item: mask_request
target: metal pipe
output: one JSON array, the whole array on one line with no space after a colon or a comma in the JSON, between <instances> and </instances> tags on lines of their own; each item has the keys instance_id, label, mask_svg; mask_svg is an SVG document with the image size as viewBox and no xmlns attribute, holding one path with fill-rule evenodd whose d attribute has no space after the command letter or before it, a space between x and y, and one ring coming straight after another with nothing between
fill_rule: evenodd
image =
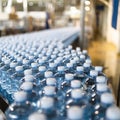
<instances>
[{"instance_id":1,"label":"metal pipe","mask_svg":"<svg viewBox=\"0 0 120 120\"><path fill-rule=\"evenodd\" d=\"M85 30L85 0L81 0L81 9L80 22L80 36L79 43L81 47L82 50L84 48L85 36L84 37Z\"/></svg>"},{"instance_id":2,"label":"metal pipe","mask_svg":"<svg viewBox=\"0 0 120 120\"><path fill-rule=\"evenodd\" d=\"M2 11L2 0L0 0L0 14Z\"/></svg>"},{"instance_id":3,"label":"metal pipe","mask_svg":"<svg viewBox=\"0 0 120 120\"><path fill-rule=\"evenodd\" d=\"M28 1L27 0L23 0L23 7L25 15L27 15L28 11Z\"/></svg>"}]
</instances>

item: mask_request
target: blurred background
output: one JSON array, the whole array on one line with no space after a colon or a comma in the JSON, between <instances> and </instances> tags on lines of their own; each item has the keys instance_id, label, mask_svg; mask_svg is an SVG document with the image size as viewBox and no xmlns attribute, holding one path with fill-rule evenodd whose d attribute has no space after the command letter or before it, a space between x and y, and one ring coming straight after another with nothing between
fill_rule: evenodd
<instances>
[{"instance_id":1,"label":"blurred background","mask_svg":"<svg viewBox=\"0 0 120 120\"><path fill-rule=\"evenodd\" d=\"M74 47L79 46L78 42L80 38L82 46L83 49L87 49L91 58L93 62L93 65L101 65L104 67L105 73L108 77L110 79L113 90L117 99L119 99L120 94L119 89L120 84L119 80L120 72L120 26L118 20L119 22L120 16L120 9L119 0L0 0L0 36L2 36L25 33L27 32L40 31L48 29L60 28L65 27L78 27L80 30L80 37L73 45Z\"/></svg>"}]
</instances>

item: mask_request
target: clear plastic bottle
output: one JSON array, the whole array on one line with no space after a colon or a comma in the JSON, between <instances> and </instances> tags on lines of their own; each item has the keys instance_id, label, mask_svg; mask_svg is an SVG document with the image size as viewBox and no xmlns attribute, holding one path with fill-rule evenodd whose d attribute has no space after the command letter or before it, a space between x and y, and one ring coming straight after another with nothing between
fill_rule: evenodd
<instances>
[{"instance_id":1,"label":"clear plastic bottle","mask_svg":"<svg viewBox=\"0 0 120 120\"><path fill-rule=\"evenodd\" d=\"M100 120L105 118L105 113L108 107L115 105L115 101L113 95L110 93L103 93L100 98L101 98L100 103L97 103L94 108L94 118L92 119L96 120Z\"/></svg>"},{"instance_id":2,"label":"clear plastic bottle","mask_svg":"<svg viewBox=\"0 0 120 120\"><path fill-rule=\"evenodd\" d=\"M41 84L40 83L44 78L45 73L47 69L46 68L45 66L40 66L39 68L39 72L35 75L36 81L37 79L37 84Z\"/></svg>"},{"instance_id":3,"label":"clear plastic bottle","mask_svg":"<svg viewBox=\"0 0 120 120\"><path fill-rule=\"evenodd\" d=\"M120 108L119 108L116 106L113 106L109 107L106 111L105 120L120 120Z\"/></svg>"},{"instance_id":4,"label":"clear plastic bottle","mask_svg":"<svg viewBox=\"0 0 120 120\"><path fill-rule=\"evenodd\" d=\"M36 94L38 93L33 90L33 83L31 82L25 82L20 86L21 87L19 88L27 93L27 99L32 105L36 107L37 102L39 98L38 94ZM39 91L38 90L38 92L39 92Z\"/></svg>"},{"instance_id":5,"label":"clear plastic bottle","mask_svg":"<svg viewBox=\"0 0 120 120\"><path fill-rule=\"evenodd\" d=\"M47 118L45 114L43 113L37 112L33 112L35 113L30 114L28 118L28 120L47 120Z\"/></svg>"},{"instance_id":6,"label":"clear plastic bottle","mask_svg":"<svg viewBox=\"0 0 120 120\"><path fill-rule=\"evenodd\" d=\"M27 120L28 116L34 111L34 108L30 103L26 102L27 98L27 94L26 93L22 91L19 91L14 94L14 98L15 102L11 104L5 113L6 117L7 120Z\"/></svg>"},{"instance_id":7,"label":"clear plastic bottle","mask_svg":"<svg viewBox=\"0 0 120 120\"><path fill-rule=\"evenodd\" d=\"M57 83L57 88L60 89L61 89L61 83L64 81L65 77L65 67L63 66L58 66L57 73L54 75L56 79Z\"/></svg>"},{"instance_id":8,"label":"clear plastic bottle","mask_svg":"<svg viewBox=\"0 0 120 120\"><path fill-rule=\"evenodd\" d=\"M67 111L67 116L66 120L91 120L89 117L89 115L88 117L86 113L85 115L85 110L82 108L78 106L74 106L70 107Z\"/></svg>"},{"instance_id":9,"label":"clear plastic bottle","mask_svg":"<svg viewBox=\"0 0 120 120\"><path fill-rule=\"evenodd\" d=\"M65 76L65 78L61 85L61 88L64 93L64 95L69 88L70 90L71 85L71 81L74 79L74 75L69 73L66 73Z\"/></svg>"},{"instance_id":10,"label":"clear plastic bottle","mask_svg":"<svg viewBox=\"0 0 120 120\"><path fill-rule=\"evenodd\" d=\"M46 84L47 77L48 78L53 78L54 76L53 77L53 72L51 71L48 71L44 72L44 77L41 81L41 88L43 88Z\"/></svg>"},{"instance_id":11,"label":"clear plastic bottle","mask_svg":"<svg viewBox=\"0 0 120 120\"><path fill-rule=\"evenodd\" d=\"M55 120L53 119L57 118L57 114L56 109L54 103L54 99L50 97L45 97L47 96L43 97L39 100L37 105L38 107L38 111L44 113L47 117L47 119L51 120Z\"/></svg>"},{"instance_id":12,"label":"clear plastic bottle","mask_svg":"<svg viewBox=\"0 0 120 120\"><path fill-rule=\"evenodd\" d=\"M66 101L71 98L71 91L74 89L82 88L82 83L78 80L72 80L71 83L71 88L67 90L65 94L66 94L65 97L65 99Z\"/></svg>"}]
</instances>

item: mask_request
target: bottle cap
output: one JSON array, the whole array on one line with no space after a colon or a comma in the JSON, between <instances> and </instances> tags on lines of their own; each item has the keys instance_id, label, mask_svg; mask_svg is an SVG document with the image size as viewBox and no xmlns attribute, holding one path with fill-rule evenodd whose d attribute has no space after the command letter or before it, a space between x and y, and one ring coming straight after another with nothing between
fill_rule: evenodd
<instances>
[{"instance_id":1,"label":"bottle cap","mask_svg":"<svg viewBox=\"0 0 120 120\"><path fill-rule=\"evenodd\" d=\"M82 83L78 80L72 80L71 83L71 87L74 88L80 88L81 84Z\"/></svg>"},{"instance_id":2,"label":"bottle cap","mask_svg":"<svg viewBox=\"0 0 120 120\"><path fill-rule=\"evenodd\" d=\"M84 71L84 67L82 66L77 66L76 70L79 72L83 72Z\"/></svg>"},{"instance_id":3,"label":"bottle cap","mask_svg":"<svg viewBox=\"0 0 120 120\"><path fill-rule=\"evenodd\" d=\"M81 48L80 47L76 47L76 51L81 51Z\"/></svg>"},{"instance_id":4,"label":"bottle cap","mask_svg":"<svg viewBox=\"0 0 120 120\"><path fill-rule=\"evenodd\" d=\"M20 62L22 62L23 58L22 60L22 57L17 57L17 61Z\"/></svg>"},{"instance_id":5,"label":"bottle cap","mask_svg":"<svg viewBox=\"0 0 120 120\"><path fill-rule=\"evenodd\" d=\"M77 57L76 57L73 59L77 62L79 62L79 58Z\"/></svg>"},{"instance_id":6,"label":"bottle cap","mask_svg":"<svg viewBox=\"0 0 120 120\"><path fill-rule=\"evenodd\" d=\"M34 58L34 56L29 56L29 60L33 60Z\"/></svg>"},{"instance_id":7,"label":"bottle cap","mask_svg":"<svg viewBox=\"0 0 120 120\"><path fill-rule=\"evenodd\" d=\"M94 77L98 76L98 72L94 70L91 70L90 72L90 76Z\"/></svg>"},{"instance_id":8,"label":"bottle cap","mask_svg":"<svg viewBox=\"0 0 120 120\"><path fill-rule=\"evenodd\" d=\"M28 70L24 70L24 74L25 76L28 75L32 75L32 69L26 69Z\"/></svg>"},{"instance_id":9,"label":"bottle cap","mask_svg":"<svg viewBox=\"0 0 120 120\"><path fill-rule=\"evenodd\" d=\"M93 62L89 59L87 59L86 58L85 63L91 64Z\"/></svg>"},{"instance_id":10,"label":"bottle cap","mask_svg":"<svg viewBox=\"0 0 120 120\"><path fill-rule=\"evenodd\" d=\"M106 118L110 120L120 120L120 108L119 108L116 106L112 106L108 108L106 112Z\"/></svg>"},{"instance_id":11,"label":"bottle cap","mask_svg":"<svg viewBox=\"0 0 120 120\"><path fill-rule=\"evenodd\" d=\"M47 71L44 73L46 78L48 78L53 76L53 72L51 71Z\"/></svg>"},{"instance_id":12,"label":"bottle cap","mask_svg":"<svg viewBox=\"0 0 120 120\"><path fill-rule=\"evenodd\" d=\"M65 67L63 66L58 66L58 71L65 71Z\"/></svg>"},{"instance_id":13,"label":"bottle cap","mask_svg":"<svg viewBox=\"0 0 120 120\"><path fill-rule=\"evenodd\" d=\"M61 57L64 55L63 53L59 53L58 56Z\"/></svg>"},{"instance_id":14,"label":"bottle cap","mask_svg":"<svg viewBox=\"0 0 120 120\"><path fill-rule=\"evenodd\" d=\"M23 71L23 66L16 66L15 69L17 72L22 71Z\"/></svg>"},{"instance_id":15,"label":"bottle cap","mask_svg":"<svg viewBox=\"0 0 120 120\"><path fill-rule=\"evenodd\" d=\"M13 68L15 68L17 65L17 63L13 62L11 64L10 62L10 67Z\"/></svg>"},{"instance_id":16,"label":"bottle cap","mask_svg":"<svg viewBox=\"0 0 120 120\"><path fill-rule=\"evenodd\" d=\"M108 86L105 84L97 84L96 87L97 87L97 91L102 92L106 92L108 90Z\"/></svg>"},{"instance_id":17,"label":"bottle cap","mask_svg":"<svg viewBox=\"0 0 120 120\"><path fill-rule=\"evenodd\" d=\"M21 89L27 91L31 91L33 88L33 84L30 82L24 82L20 87Z\"/></svg>"},{"instance_id":18,"label":"bottle cap","mask_svg":"<svg viewBox=\"0 0 120 120\"><path fill-rule=\"evenodd\" d=\"M51 55L52 60L53 59L56 58L56 55Z\"/></svg>"},{"instance_id":19,"label":"bottle cap","mask_svg":"<svg viewBox=\"0 0 120 120\"><path fill-rule=\"evenodd\" d=\"M8 64L10 64L10 60L8 59L3 62L7 65Z\"/></svg>"},{"instance_id":20,"label":"bottle cap","mask_svg":"<svg viewBox=\"0 0 120 120\"><path fill-rule=\"evenodd\" d=\"M22 59L24 60L22 61L24 65L28 64L29 62L30 61L26 59Z\"/></svg>"},{"instance_id":21,"label":"bottle cap","mask_svg":"<svg viewBox=\"0 0 120 120\"><path fill-rule=\"evenodd\" d=\"M22 102L26 100L27 99L27 95L26 92L22 91L17 91L19 92L15 92L14 95L14 100L17 102Z\"/></svg>"},{"instance_id":22,"label":"bottle cap","mask_svg":"<svg viewBox=\"0 0 120 120\"><path fill-rule=\"evenodd\" d=\"M39 59L39 63L42 64L45 62L43 59Z\"/></svg>"},{"instance_id":23,"label":"bottle cap","mask_svg":"<svg viewBox=\"0 0 120 120\"><path fill-rule=\"evenodd\" d=\"M47 78L46 83L48 85L55 85L56 83L56 79L54 78Z\"/></svg>"},{"instance_id":24,"label":"bottle cap","mask_svg":"<svg viewBox=\"0 0 120 120\"><path fill-rule=\"evenodd\" d=\"M83 50L82 52L83 54L87 54L88 53L87 50Z\"/></svg>"},{"instance_id":25,"label":"bottle cap","mask_svg":"<svg viewBox=\"0 0 120 120\"><path fill-rule=\"evenodd\" d=\"M48 109L54 106L54 99L50 97L42 97L41 100L41 108L46 109Z\"/></svg>"},{"instance_id":26,"label":"bottle cap","mask_svg":"<svg viewBox=\"0 0 120 120\"><path fill-rule=\"evenodd\" d=\"M56 65L55 63L49 63L49 67L53 68L57 66Z\"/></svg>"},{"instance_id":27,"label":"bottle cap","mask_svg":"<svg viewBox=\"0 0 120 120\"><path fill-rule=\"evenodd\" d=\"M33 113L29 116L28 120L47 120L46 115L42 113L36 112L34 113Z\"/></svg>"},{"instance_id":28,"label":"bottle cap","mask_svg":"<svg viewBox=\"0 0 120 120\"><path fill-rule=\"evenodd\" d=\"M43 55L42 60L47 61L47 57L45 55L44 57Z\"/></svg>"},{"instance_id":29,"label":"bottle cap","mask_svg":"<svg viewBox=\"0 0 120 120\"><path fill-rule=\"evenodd\" d=\"M106 78L103 76L97 76L96 81L98 83L105 83L106 82Z\"/></svg>"},{"instance_id":30,"label":"bottle cap","mask_svg":"<svg viewBox=\"0 0 120 120\"><path fill-rule=\"evenodd\" d=\"M72 59L74 60L70 60L70 62L72 65L76 63L76 60Z\"/></svg>"},{"instance_id":31,"label":"bottle cap","mask_svg":"<svg viewBox=\"0 0 120 120\"><path fill-rule=\"evenodd\" d=\"M68 48L70 50L73 48L72 45L69 45Z\"/></svg>"},{"instance_id":32,"label":"bottle cap","mask_svg":"<svg viewBox=\"0 0 120 120\"><path fill-rule=\"evenodd\" d=\"M28 82L33 82L34 80L34 76L32 75L26 75L24 78L25 81Z\"/></svg>"},{"instance_id":33,"label":"bottle cap","mask_svg":"<svg viewBox=\"0 0 120 120\"><path fill-rule=\"evenodd\" d=\"M102 72L103 68L102 66L95 66L95 70L99 72Z\"/></svg>"},{"instance_id":34,"label":"bottle cap","mask_svg":"<svg viewBox=\"0 0 120 120\"><path fill-rule=\"evenodd\" d=\"M67 63L67 65L66 65L68 68L73 67L73 64L71 63Z\"/></svg>"},{"instance_id":35,"label":"bottle cap","mask_svg":"<svg viewBox=\"0 0 120 120\"><path fill-rule=\"evenodd\" d=\"M40 66L39 69L40 72L42 72L46 71L46 67L44 66Z\"/></svg>"},{"instance_id":36,"label":"bottle cap","mask_svg":"<svg viewBox=\"0 0 120 120\"><path fill-rule=\"evenodd\" d=\"M73 98L78 99L83 97L84 95L84 94L83 90L79 89L73 89L71 92L72 99Z\"/></svg>"},{"instance_id":37,"label":"bottle cap","mask_svg":"<svg viewBox=\"0 0 120 120\"><path fill-rule=\"evenodd\" d=\"M90 67L90 64L89 63L85 63L84 62L83 67L88 68L86 67Z\"/></svg>"},{"instance_id":38,"label":"bottle cap","mask_svg":"<svg viewBox=\"0 0 120 120\"><path fill-rule=\"evenodd\" d=\"M101 102L107 104L111 104L115 102L113 95L110 93L103 93L101 96Z\"/></svg>"},{"instance_id":39,"label":"bottle cap","mask_svg":"<svg viewBox=\"0 0 120 120\"><path fill-rule=\"evenodd\" d=\"M68 80L73 80L74 79L74 75L69 73L65 74L65 79Z\"/></svg>"},{"instance_id":40,"label":"bottle cap","mask_svg":"<svg viewBox=\"0 0 120 120\"><path fill-rule=\"evenodd\" d=\"M53 86L46 86L45 85L44 90L45 95L53 95L55 92L55 87Z\"/></svg>"},{"instance_id":41,"label":"bottle cap","mask_svg":"<svg viewBox=\"0 0 120 120\"><path fill-rule=\"evenodd\" d=\"M38 67L38 63L33 62L35 63L31 63L31 67L33 68Z\"/></svg>"},{"instance_id":42,"label":"bottle cap","mask_svg":"<svg viewBox=\"0 0 120 120\"><path fill-rule=\"evenodd\" d=\"M85 59L85 55L80 55L80 59Z\"/></svg>"},{"instance_id":43,"label":"bottle cap","mask_svg":"<svg viewBox=\"0 0 120 120\"><path fill-rule=\"evenodd\" d=\"M71 120L78 120L82 119L83 115L83 109L77 106L73 106L69 108L67 112L67 117Z\"/></svg>"}]
</instances>

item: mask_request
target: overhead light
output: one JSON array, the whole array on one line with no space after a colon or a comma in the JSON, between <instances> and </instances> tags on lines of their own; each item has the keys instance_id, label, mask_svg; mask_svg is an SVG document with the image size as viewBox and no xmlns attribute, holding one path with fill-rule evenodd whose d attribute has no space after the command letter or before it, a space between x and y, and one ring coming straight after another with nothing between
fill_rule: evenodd
<instances>
[{"instance_id":1,"label":"overhead light","mask_svg":"<svg viewBox=\"0 0 120 120\"><path fill-rule=\"evenodd\" d=\"M90 5L90 1L88 0L86 0L85 3L85 5Z\"/></svg>"},{"instance_id":2,"label":"overhead light","mask_svg":"<svg viewBox=\"0 0 120 120\"><path fill-rule=\"evenodd\" d=\"M86 6L85 9L86 11L90 11L90 7L88 6Z\"/></svg>"},{"instance_id":3,"label":"overhead light","mask_svg":"<svg viewBox=\"0 0 120 120\"><path fill-rule=\"evenodd\" d=\"M24 1L22 0L17 0L17 3L22 3Z\"/></svg>"}]
</instances>

